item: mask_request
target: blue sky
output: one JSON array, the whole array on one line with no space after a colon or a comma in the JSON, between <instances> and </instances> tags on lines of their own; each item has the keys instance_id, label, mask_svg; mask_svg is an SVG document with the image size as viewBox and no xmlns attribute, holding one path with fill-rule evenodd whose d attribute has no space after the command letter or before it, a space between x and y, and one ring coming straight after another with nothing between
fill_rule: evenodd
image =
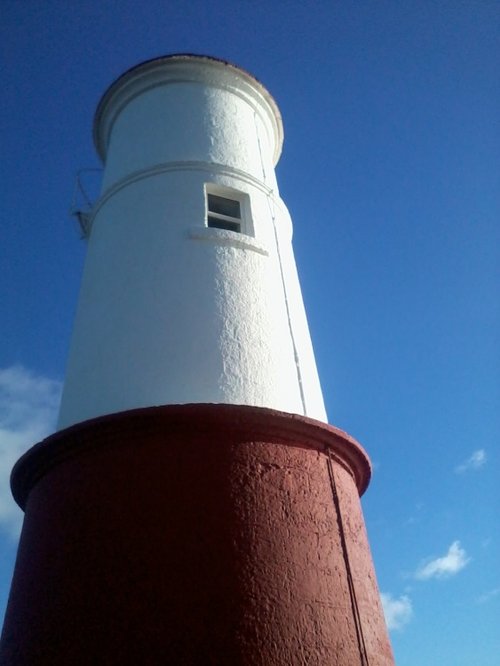
<instances>
[{"instance_id":1,"label":"blue sky","mask_svg":"<svg viewBox=\"0 0 500 666\"><path fill-rule=\"evenodd\" d=\"M282 195L294 220L294 247L330 421L360 439L374 461L375 473L362 503L398 665L494 666L500 653L497 623L500 615L499 452L499 224L499 4L488 0L317 2L158 2L44 2L3 0L1 24L2 75L1 146L3 173L0 183L2 234L0 251L0 605L5 604L15 553L19 517L9 500L7 471L20 452L53 429L85 252L75 223L68 216L77 169L99 166L90 137L94 107L107 86L126 69L145 59L172 52L206 53L232 61L253 73L272 92L283 114L286 141L277 172Z\"/></svg>"}]
</instances>

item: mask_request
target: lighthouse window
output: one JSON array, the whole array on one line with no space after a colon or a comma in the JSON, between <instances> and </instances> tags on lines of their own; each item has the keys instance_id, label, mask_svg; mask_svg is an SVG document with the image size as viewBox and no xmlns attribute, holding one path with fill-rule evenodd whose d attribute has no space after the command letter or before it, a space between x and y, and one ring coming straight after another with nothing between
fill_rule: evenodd
<instances>
[{"instance_id":1,"label":"lighthouse window","mask_svg":"<svg viewBox=\"0 0 500 666\"><path fill-rule=\"evenodd\" d=\"M241 214L241 204L239 200L227 198L207 192L207 226L220 229L237 232L241 232L242 215Z\"/></svg>"}]
</instances>

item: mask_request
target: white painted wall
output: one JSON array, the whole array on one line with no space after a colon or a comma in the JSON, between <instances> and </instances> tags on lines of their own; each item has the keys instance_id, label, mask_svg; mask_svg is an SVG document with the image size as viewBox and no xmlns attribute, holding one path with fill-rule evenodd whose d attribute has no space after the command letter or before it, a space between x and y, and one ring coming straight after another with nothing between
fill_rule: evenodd
<instances>
[{"instance_id":1,"label":"white painted wall","mask_svg":"<svg viewBox=\"0 0 500 666\"><path fill-rule=\"evenodd\" d=\"M282 132L280 114L270 95L251 76L233 66L211 59L184 56L159 59L130 70L107 91L98 109L95 124L95 142L105 162L103 192L95 207L60 413L60 428L100 415L151 405L187 403L229 403L269 407L326 421L326 417L291 244L292 222L277 190L274 166L281 152ZM206 227L205 184L235 189L247 195L251 212L250 236Z\"/></svg>"}]
</instances>

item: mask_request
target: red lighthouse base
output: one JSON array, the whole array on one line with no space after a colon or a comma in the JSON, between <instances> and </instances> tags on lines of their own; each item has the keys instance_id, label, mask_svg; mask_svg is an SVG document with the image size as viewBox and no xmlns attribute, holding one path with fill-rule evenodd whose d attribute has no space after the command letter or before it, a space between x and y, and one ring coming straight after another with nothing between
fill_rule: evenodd
<instances>
[{"instance_id":1,"label":"red lighthouse base","mask_svg":"<svg viewBox=\"0 0 500 666\"><path fill-rule=\"evenodd\" d=\"M311 419L259 408L219 405L180 405L136 410L92 420L57 433L29 451L15 466L12 481L14 496L26 512L0 650L0 661L4 666L175 665L288 666L299 665L377 666L393 664L359 501L369 479L369 460L360 446L343 432Z\"/></svg>"}]
</instances>

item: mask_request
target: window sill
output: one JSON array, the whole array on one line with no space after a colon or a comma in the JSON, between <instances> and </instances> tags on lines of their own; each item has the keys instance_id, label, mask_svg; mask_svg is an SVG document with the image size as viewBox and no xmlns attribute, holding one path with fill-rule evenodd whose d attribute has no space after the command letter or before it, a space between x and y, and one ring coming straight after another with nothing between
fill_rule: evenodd
<instances>
[{"instance_id":1,"label":"window sill","mask_svg":"<svg viewBox=\"0 0 500 666\"><path fill-rule=\"evenodd\" d=\"M192 227L189 231L189 235L190 239L209 241L220 245L224 245L253 251L268 257L268 251L263 245L259 243L252 237L239 232L225 230L209 227Z\"/></svg>"}]
</instances>

